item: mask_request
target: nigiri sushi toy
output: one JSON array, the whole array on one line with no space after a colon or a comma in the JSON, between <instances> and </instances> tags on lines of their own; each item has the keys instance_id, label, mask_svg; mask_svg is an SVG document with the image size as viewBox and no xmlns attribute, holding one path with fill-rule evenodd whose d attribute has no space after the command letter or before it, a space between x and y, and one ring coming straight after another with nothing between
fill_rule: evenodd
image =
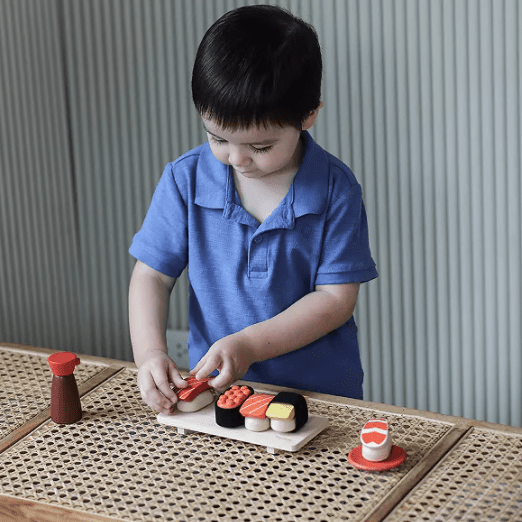
<instances>
[{"instance_id":1,"label":"nigiri sushi toy","mask_svg":"<svg viewBox=\"0 0 522 522\"><path fill-rule=\"evenodd\" d=\"M266 415L270 420L270 426L274 431L283 432L290 432L296 429L295 410L293 405L289 404L275 403L272 401L267 410Z\"/></svg>"},{"instance_id":2,"label":"nigiri sushi toy","mask_svg":"<svg viewBox=\"0 0 522 522\"><path fill-rule=\"evenodd\" d=\"M264 431L270 429L270 419L266 417L267 408L274 398L274 395L260 394L253 394L244 402L240 409L240 413L245 419L245 428L251 431Z\"/></svg>"},{"instance_id":3,"label":"nigiri sushi toy","mask_svg":"<svg viewBox=\"0 0 522 522\"><path fill-rule=\"evenodd\" d=\"M308 420L308 410L306 400L302 395L294 392L281 392L276 395L266 411L266 415L270 420L270 426L274 431L285 432L294 432L300 429Z\"/></svg>"},{"instance_id":4,"label":"nigiri sushi toy","mask_svg":"<svg viewBox=\"0 0 522 522\"><path fill-rule=\"evenodd\" d=\"M403 463L406 458L406 453L403 449L393 445L388 423L385 419L370 419L364 426L361 432L360 438L362 445L352 450L348 456L350 463L359 469L372 470L387 470L398 466Z\"/></svg>"},{"instance_id":5,"label":"nigiri sushi toy","mask_svg":"<svg viewBox=\"0 0 522 522\"><path fill-rule=\"evenodd\" d=\"M215 404L215 417L217 425L227 428L233 428L241 426L244 426L245 419L240 413L240 408L248 397L254 394L254 390L248 386L238 386L236 385L231 387L219 396L218 400Z\"/></svg>"},{"instance_id":6,"label":"nigiri sushi toy","mask_svg":"<svg viewBox=\"0 0 522 522\"><path fill-rule=\"evenodd\" d=\"M362 445L362 455L366 460L379 462L385 460L390 454L392 446L392 441L387 420L381 419L371 419L366 423L361 432L360 438Z\"/></svg>"},{"instance_id":7,"label":"nigiri sushi toy","mask_svg":"<svg viewBox=\"0 0 522 522\"><path fill-rule=\"evenodd\" d=\"M214 401L214 395L210 390L210 386L208 383L209 378L199 380L192 376L190 376L185 379L189 385L185 388L175 389L176 394L178 398L177 405L178 410L184 412L195 412L200 410Z\"/></svg>"}]
</instances>

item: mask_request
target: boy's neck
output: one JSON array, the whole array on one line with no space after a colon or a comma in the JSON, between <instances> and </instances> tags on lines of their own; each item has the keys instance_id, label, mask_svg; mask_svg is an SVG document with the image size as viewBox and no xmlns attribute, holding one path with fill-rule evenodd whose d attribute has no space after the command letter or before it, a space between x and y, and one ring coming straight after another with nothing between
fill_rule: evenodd
<instances>
[{"instance_id":1,"label":"boy's neck","mask_svg":"<svg viewBox=\"0 0 522 522\"><path fill-rule=\"evenodd\" d=\"M304 157L305 145L305 139L303 135L301 135L296 147L292 160L285 170L258 178L249 179L237 173L232 166L232 170L236 187L249 185L255 186L255 185L268 187L272 186L276 187L280 186L284 186L288 189L299 169Z\"/></svg>"},{"instance_id":2,"label":"boy's neck","mask_svg":"<svg viewBox=\"0 0 522 522\"><path fill-rule=\"evenodd\" d=\"M291 167L285 171L266 177L255 179L249 179L237 174L233 168L234 183L243 207L250 214L261 223L274 211L285 197L298 171L304 156L305 144L305 140L302 135L299 140Z\"/></svg>"}]
</instances>

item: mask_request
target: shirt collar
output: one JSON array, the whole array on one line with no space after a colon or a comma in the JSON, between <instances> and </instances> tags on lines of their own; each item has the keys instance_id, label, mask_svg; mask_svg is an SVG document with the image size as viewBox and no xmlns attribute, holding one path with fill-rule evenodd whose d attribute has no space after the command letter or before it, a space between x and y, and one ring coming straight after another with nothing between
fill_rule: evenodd
<instances>
[{"instance_id":1,"label":"shirt collar","mask_svg":"<svg viewBox=\"0 0 522 522\"><path fill-rule=\"evenodd\" d=\"M329 163L327 154L312 138L308 131L304 131L306 143L305 153L299 170L294 179L292 186L294 191L293 198L293 207L295 218L308 214L321 214L324 210L327 200L329 180Z\"/></svg>"},{"instance_id":2,"label":"shirt collar","mask_svg":"<svg viewBox=\"0 0 522 522\"><path fill-rule=\"evenodd\" d=\"M294 193L290 194L295 218L308 214L321 214L325 208L328 191L328 160L327 153L312 138L308 131L303 132L306 141L305 152L302 163L290 189ZM217 160L212 153L208 143L202 147L196 174L196 187L195 204L202 207L217 209L225 209L228 203L233 203L233 195L226 189L229 182L229 177L232 173L230 168Z\"/></svg>"}]
</instances>

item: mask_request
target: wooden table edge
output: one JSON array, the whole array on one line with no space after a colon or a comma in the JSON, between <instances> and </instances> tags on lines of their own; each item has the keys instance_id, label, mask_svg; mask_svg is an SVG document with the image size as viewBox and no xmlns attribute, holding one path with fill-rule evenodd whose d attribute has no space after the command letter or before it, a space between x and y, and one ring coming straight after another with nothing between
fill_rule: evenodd
<instances>
[{"instance_id":1,"label":"wooden table edge","mask_svg":"<svg viewBox=\"0 0 522 522\"><path fill-rule=\"evenodd\" d=\"M18 522L33 522L36 520L39 522L54 522L58 519L69 522L123 522L122 518L116 518L104 515L99 515L88 512L82 511L76 508L70 508L56 504L52 504L40 501L24 499L3 494L0 494L0 520L10 520Z\"/></svg>"},{"instance_id":2,"label":"wooden table edge","mask_svg":"<svg viewBox=\"0 0 522 522\"><path fill-rule=\"evenodd\" d=\"M105 366L115 366L136 369L136 366L134 362L124 361L100 356L86 355L70 350L74 353L78 355L82 363ZM0 350L10 351L18 353L22 353L30 355L41 356L48 356L62 351L53 349L38 347L34 347L20 344L10 343L2 343L0 345Z\"/></svg>"}]
</instances>

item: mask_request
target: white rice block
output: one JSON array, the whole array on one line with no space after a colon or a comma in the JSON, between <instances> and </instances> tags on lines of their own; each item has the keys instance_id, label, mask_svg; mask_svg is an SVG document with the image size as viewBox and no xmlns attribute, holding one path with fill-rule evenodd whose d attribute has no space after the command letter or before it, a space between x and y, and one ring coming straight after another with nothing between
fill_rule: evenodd
<instances>
[{"instance_id":1,"label":"white rice block","mask_svg":"<svg viewBox=\"0 0 522 522\"><path fill-rule=\"evenodd\" d=\"M289 432L293 431L296 427L296 422L295 418L288 420L284 420L271 418L270 422L270 426L272 430L279 432Z\"/></svg>"},{"instance_id":2,"label":"white rice block","mask_svg":"<svg viewBox=\"0 0 522 522\"><path fill-rule=\"evenodd\" d=\"M270 419L265 417L264 419L260 419L251 417L245 417L245 428L251 431L257 431L255 432L265 431L270 428Z\"/></svg>"},{"instance_id":3,"label":"white rice block","mask_svg":"<svg viewBox=\"0 0 522 522\"><path fill-rule=\"evenodd\" d=\"M184 412L195 412L200 410L206 406L214 402L214 396L211 391L208 389L201 393L194 399L192 401L188 401L178 400L177 405L178 410Z\"/></svg>"}]
</instances>

